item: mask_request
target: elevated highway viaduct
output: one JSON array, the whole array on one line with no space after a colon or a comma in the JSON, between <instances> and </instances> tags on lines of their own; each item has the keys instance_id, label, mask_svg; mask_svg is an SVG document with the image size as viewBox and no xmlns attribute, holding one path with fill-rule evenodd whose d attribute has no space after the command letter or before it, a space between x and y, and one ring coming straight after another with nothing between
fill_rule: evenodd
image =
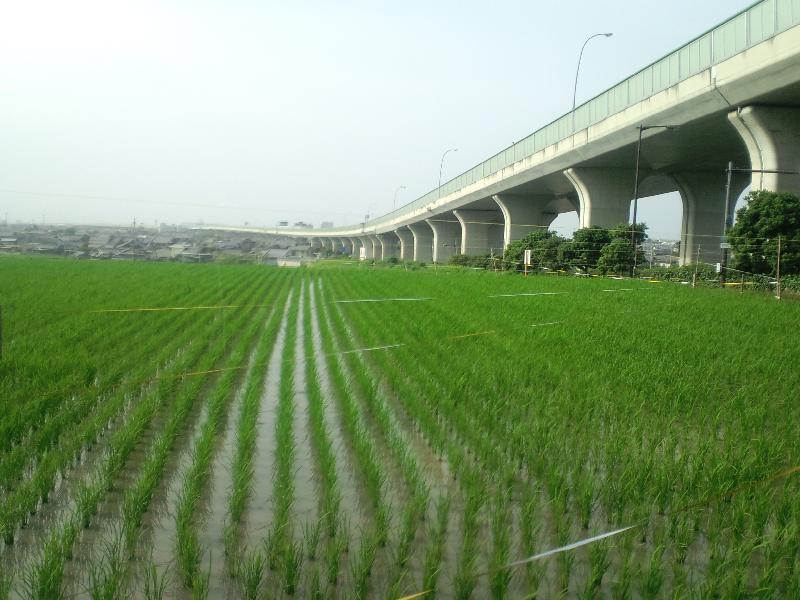
<instances>
[{"instance_id":1,"label":"elevated highway viaduct","mask_svg":"<svg viewBox=\"0 0 800 600\"><path fill-rule=\"evenodd\" d=\"M445 262L453 253L482 254L500 250L536 228L548 227L561 212L577 211L580 227L611 226L630 221L639 126L670 125L673 129L654 128L644 131L639 176L639 197L678 191L683 206L680 259L685 265L699 256L705 263L718 261L725 220L725 170L729 161L739 168L761 171L800 171L800 0L765 0L746 9L539 130L419 198L387 214L360 224L323 230L265 229L213 226L207 228L265 232L315 239L331 250L369 258ZM800 175L739 171L733 176L731 198L736 198L747 188L800 193Z\"/></svg>"}]
</instances>

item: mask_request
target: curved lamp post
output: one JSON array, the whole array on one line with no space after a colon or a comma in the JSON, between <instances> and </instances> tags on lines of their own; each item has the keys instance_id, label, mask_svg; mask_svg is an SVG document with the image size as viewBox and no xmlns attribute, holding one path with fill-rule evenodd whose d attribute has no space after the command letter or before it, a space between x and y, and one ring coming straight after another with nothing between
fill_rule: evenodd
<instances>
[{"instance_id":1,"label":"curved lamp post","mask_svg":"<svg viewBox=\"0 0 800 600\"><path fill-rule=\"evenodd\" d=\"M444 160L447 154L451 152L456 152L459 150L456 148L452 148L445 151L442 155L440 163L439 181L437 191L438 189L438 197L441 197L441 185L443 165Z\"/></svg>"},{"instance_id":2,"label":"curved lamp post","mask_svg":"<svg viewBox=\"0 0 800 600\"><path fill-rule=\"evenodd\" d=\"M586 39L582 45L576 70L573 95L572 116L573 134L575 131L575 117L576 99L578 79L582 57L584 50L589 41L597 37L610 37L614 34L609 32L610 33L597 33L590 36Z\"/></svg>"}]
</instances>

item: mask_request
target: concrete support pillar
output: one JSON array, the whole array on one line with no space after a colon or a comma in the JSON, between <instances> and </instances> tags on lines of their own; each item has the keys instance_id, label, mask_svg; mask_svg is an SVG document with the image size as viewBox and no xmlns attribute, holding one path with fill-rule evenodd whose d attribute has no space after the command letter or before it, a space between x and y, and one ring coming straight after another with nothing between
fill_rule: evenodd
<instances>
[{"instance_id":1,"label":"concrete support pillar","mask_svg":"<svg viewBox=\"0 0 800 600\"><path fill-rule=\"evenodd\" d=\"M754 170L773 170L800 171L800 107L748 106L728 114L728 118L741 136L750 157L750 167ZM752 173L752 189L779 192L789 192L800 196L800 175L769 173Z\"/></svg>"},{"instance_id":2,"label":"concrete support pillar","mask_svg":"<svg viewBox=\"0 0 800 600\"><path fill-rule=\"evenodd\" d=\"M422 222L411 224L407 226L410 231L413 237L413 258L414 262L429 263L433 262L433 231L429 224Z\"/></svg>"},{"instance_id":3,"label":"concrete support pillar","mask_svg":"<svg viewBox=\"0 0 800 600\"><path fill-rule=\"evenodd\" d=\"M619 224L630 222L630 209L633 196L634 180L635 173L632 169L590 168L577 167L565 170L564 173L576 190L579 203L579 224L580 228L595 226L610 228Z\"/></svg>"},{"instance_id":4,"label":"concrete support pillar","mask_svg":"<svg viewBox=\"0 0 800 600\"><path fill-rule=\"evenodd\" d=\"M360 238L353 237L349 239L351 246L352 251L351 255L353 259L360 259L360 250L362 246L362 242Z\"/></svg>"},{"instance_id":5,"label":"concrete support pillar","mask_svg":"<svg viewBox=\"0 0 800 600\"><path fill-rule=\"evenodd\" d=\"M381 243L376 234L372 234L367 237L372 246L372 254L371 258L377 261L383 260L383 251Z\"/></svg>"},{"instance_id":6,"label":"concrete support pillar","mask_svg":"<svg viewBox=\"0 0 800 600\"><path fill-rule=\"evenodd\" d=\"M309 238L310 246L312 251L320 251L323 247L321 238L313 237L314 238Z\"/></svg>"},{"instance_id":7,"label":"concrete support pillar","mask_svg":"<svg viewBox=\"0 0 800 600\"><path fill-rule=\"evenodd\" d=\"M461 248L461 225L458 220L448 214L443 214L430 219L425 219L433 231L433 247L432 258L433 262L442 264L447 262L451 256L458 254Z\"/></svg>"},{"instance_id":8,"label":"concrete support pillar","mask_svg":"<svg viewBox=\"0 0 800 600\"><path fill-rule=\"evenodd\" d=\"M486 255L493 251L496 254L502 254L504 247L504 221L502 212L498 210L480 210L459 209L452 211L461 225L461 240L460 253L467 255Z\"/></svg>"},{"instance_id":9,"label":"concrete support pillar","mask_svg":"<svg viewBox=\"0 0 800 600\"><path fill-rule=\"evenodd\" d=\"M499 207L503 218L503 248L507 247L511 242L518 240L536 230L549 227L558 214L554 211L548 211L548 205L555 199L551 196L539 195L514 195L505 194L492 196Z\"/></svg>"},{"instance_id":10,"label":"concrete support pillar","mask_svg":"<svg viewBox=\"0 0 800 600\"><path fill-rule=\"evenodd\" d=\"M365 235L365 236L359 238L362 247L365 249L364 258L368 260L374 258L374 247L372 241L369 236Z\"/></svg>"},{"instance_id":11,"label":"concrete support pillar","mask_svg":"<svg viewBox=\"0 0 800 600\"><path fill-rule=\"evenodd\" d=\"M350 250L348 247L348 242L346 238L333 238L334 245L333 246L333 250L335 255L349 254Z\"/></svg>"},{"instance_id":12,"label":"concrete support pillar","mask_svg":"<svg viewBox=\"0 0 800 600\"><path fill-rule=\"evenodd\" d=\"M725 175L721 172L687 172L672 175L682 199L683 205L683 215L681 231L680 264L692 264L698 260L698 249L700 263L715 263L720 261L722 254L720 247L726 218L725 213ZM732 179L730 211L733 213L736 201L749 182L749 178L739 174Z\"/></svg>"},{"instance_id":13,"label":"concrete support pillar","mask_svg":"<svg viewBox=\"0 0 800 600\"><path fill-rule=\"evenodd\" d=\"M410 261L414 260L414 236L408 227L402 227L394 231L399 241L399 258L404 261Z\"/></svg>"},{"instance_id":14,"label":"concrete support pillar","mask_svg":"<svg viewBox=\"0 0 800 600\"><path fill-rule=\"evenodd\" d=\"M377 237L381 245L382 260L387 260L390 258L397 258L399 255L399 241L394 232L377 234Z\"/></svg>"}]
</instances>

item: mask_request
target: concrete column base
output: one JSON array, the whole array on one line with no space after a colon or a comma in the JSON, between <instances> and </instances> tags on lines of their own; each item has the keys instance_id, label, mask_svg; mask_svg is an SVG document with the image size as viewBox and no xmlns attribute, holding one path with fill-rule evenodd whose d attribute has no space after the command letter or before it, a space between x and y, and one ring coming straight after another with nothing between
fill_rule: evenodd
<instances>
[{"instance_id":1,"label":"concrete column base","mask_svg":"<svg viewBox=\"0 0 800 600\"><path fill-rule=\"evenodd\" d=\"M433 262L441 264L446 263L450 257L459 253L461 246L461 225L458 220L448 214L444 214L430 219L425 219L433 231Z\"/></svg>"},{"instance_id":2,"label":"concrete column base","mask_svg":"<svg viewBox=\"0 0 800 600\"><path fill-rule=\"evenodd\" d=\"M610 228L622 223L629 223L631 203L634 195L634 183L635 171L631 169L613 169L576 167L565 170L564 173L577 191L579 206L579 224L581 228L596 226Z\"/></svg>"},{"instance_id":3,"label":"concrete column base","mask_svg":"<svg viewBox=\"0 0 800 600\"><path fill-rule=\"evenodd\" d=\"M399 258L404 261L410 261L414 260L414 237L410 229L403 227L398 229L394 232L399 241Z\"/></svg>"},{"instance_id":4,"label":"concrete column base","mask_svg":"<svg viewBox=\"0 0 800 600\"><path fill-rule=\"evenodd\" d=\"M349 254L352 252L349 246L349 240L346 238L334 238L334 253L338 255Z\"/></svg>"},{"instance_id":5,"label":"concrete column base","mask_svg":"<svg viewBox=\"0 0 800 600\"><path fill-rule=\"evenodd\" d=\"M496 210L476 210L458 209L453 211L461 226L461 242L460 253L466 255L486 255L491 253L502 254L504 247L504 223L502 211Z\"/></svg>"},{"instance_id":6,"label":"concrete column base","mask_svg":"<svg viewBox=\"0 0 800 600\"><path fill-rule=\"evenodd\" d=\"M407 226L410 231L413 237L413 258L414 262L429 263L433 262L433 229L429 224L422 222L411 224Z\"/></svg>"},{"instance_id":7,"label":"concrete column base","mask_svg":"<svg viewBox=\"0 0 800 600\"><path fill-rule=\"evenodd\" d=\"M362 242L360 238L349 238L351 243L352 253L351 255L353 259L360 259L360 250L362 246Z\"/></svg>"},{"instance_id":8,"label":"concrete column base","mask_svg":"<svg viewBox=\"0 0 800 600\"><path fill-rule=\"evenodd\" d=\"M381 245L381 254L382 260L387 260L390 258L397 258L399 255L399 241L394 232L389 233L383 233L376 236Z\"/></svg>"},{"instance_id":9,"label":"concrete column base","mask_svg":"<svg viewBox=\"0 0 800 600\"><path fill-rule=\"evenodd\" d=\"M369 243L372 245L372 253L371 258L377 261L383 260L383 249L381 243L376 234L372 234L368 236Z\"/></svg>"},{"instance_id":10,"label":"concrete column base","mask_svg":"<svg viewBox=\"0 0 800 600\"><path fill-rule=\"evenodd\" d=\"M365 250L364 255L364 259L369 260L374 259L374 247L372 241L369 236L364 236L359 238L361 245Z\"/></svg>"},{"instance_id":11,"label":"concrete column base","mask_svg":"<svg viewBox=\"0 0 800 600\"><path fill-rule=\"evenodd\" d=\"M516 241L535 231L548 228L557 216L558 212L554 210L549 210L549 205L553 203L555 197L547 195L519 195L504 194L492 196L500 209L503 217L504 226L503 233L503 248L507 247L511 242Z\"/></svg>"},{"instance_id":12,"label":"concrete column base","mask_svg":"<svg viewBox=\"0 0 800 600\"><path fill-rule=\"evenodd\" d=\"M680 264L692 264L698 261L702 263L715 263L721 261L722 251L720 247L725 225L725 175L721 172L686 172L672 175L682 199L683 205L683 215L681 231ZM732 181L730 210L732 215L736 200L748 184L749 178L738 174Z\"/></svg>"}]
</instances>

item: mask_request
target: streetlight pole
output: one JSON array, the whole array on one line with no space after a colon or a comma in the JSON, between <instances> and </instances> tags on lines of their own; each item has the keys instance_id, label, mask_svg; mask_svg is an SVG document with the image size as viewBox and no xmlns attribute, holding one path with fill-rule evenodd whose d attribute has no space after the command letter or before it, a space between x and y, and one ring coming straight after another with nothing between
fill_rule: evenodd
<instances>
[{"instance_id":1,"label":"streetlight pole","mask_svg":"<svg viewBox=\"0 0 800 600\"><path fill-rule=\"evenodd\" d=\"M642 136L644 131L651 129L664 129L673 130L677 126L667 125L645 125L641 124L637 127L638 131L638 137L635 168L634 193L633 204L633 213L631 231L631 242L634 260L631 271L631 277L635 276L636 252L636 229L638 206L639 182L640 157L641 153Z\"/></svg>"},{"instance_id":2,"label":"streetlight pole","mask_svg":"<svg viewBox=\"0 0 800 600\"><path fill-rule=\"evenodd\" d=\"M572 112L572 131L575 132L575 115L576 101L577 87L580 67L584 50L589 41L597 37L611 37L614 33L597 33L590 36L584 41L580 51L579 58L576 70L574 86Z\"/></svg>"},{"instance_id":3,"label":"streetlight pole","mask_svg":"<svg viewBox=\"0 0 800 600\"><path fill-rule=\"evenodd\" d=\"M393 210L396 210L396 205L398 192L401 190L407 189L405 185L401 185L395 190L394 194L393 205Z\"/></svg>"},{"instance_id":4,"label":"streetlight pole","mask_svg":"<svg viewBox=\"0 0 800 600\"><path fill-rule=\"evenodd\" d=\"M440 162L439 180L438 184L437 193L437 197L440 198L441 196L441 185L443 165L444 160L447 154L451 152L456 152L459 150L456 148L452 148L446 150L442 155Z\"/></svg>"}]
</instances>

